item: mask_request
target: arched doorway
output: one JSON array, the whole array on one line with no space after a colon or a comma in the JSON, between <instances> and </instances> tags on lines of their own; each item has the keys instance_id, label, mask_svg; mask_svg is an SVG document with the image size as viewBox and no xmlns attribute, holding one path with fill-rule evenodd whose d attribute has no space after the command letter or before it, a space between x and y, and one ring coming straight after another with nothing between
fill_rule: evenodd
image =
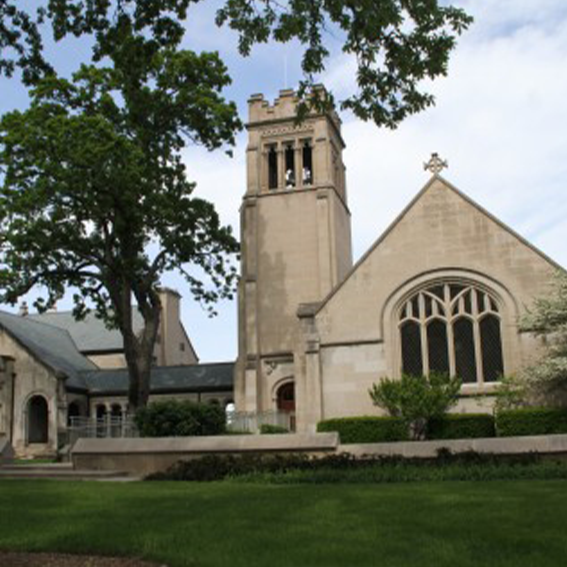
<instances>
[{"instance_id":1,"label":"arched doorway","mask_svg":"<svg viewBox=\"0 0 567 567\"><path fill-rule=\"evenodd\" d=\"M295 428L295 386L294 382L286 382L277 389L276 396L277 409L281 412L288 414L289 430L294 432Z\"/></svg>"},{"instance_id":2,"label":"arched doorway","mask_svg":"<svg viewBox=\"0 0 567 567\"><path fill-rule=\"evenodd\" d=\"M31 398L28 403L27 413L28 417L28 443L48 443L48 406L47 402L43 396L37 395Z\"/></svg>"}]
</instances>

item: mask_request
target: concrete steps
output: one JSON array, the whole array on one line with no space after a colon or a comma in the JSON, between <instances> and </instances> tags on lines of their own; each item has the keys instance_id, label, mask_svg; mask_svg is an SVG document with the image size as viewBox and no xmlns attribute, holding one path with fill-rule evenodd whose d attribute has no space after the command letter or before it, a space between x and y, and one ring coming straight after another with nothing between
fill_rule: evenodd
<instances>
[{"instance_id":1,"label":"concrete steps","mask_svg":"<svg viewBox=\"0 0 567 567\"><path fill-rule=\"evenodd\" d=\"M0 479L43 479L66 480L88 480L111 481L122 481L139 480L135 477L131 477L128 473L123 471L107 470L103 471L95 470L75 470L70 463L51 463L49 464L8 464L0 467Z\"/></svg>"}]
</instances>

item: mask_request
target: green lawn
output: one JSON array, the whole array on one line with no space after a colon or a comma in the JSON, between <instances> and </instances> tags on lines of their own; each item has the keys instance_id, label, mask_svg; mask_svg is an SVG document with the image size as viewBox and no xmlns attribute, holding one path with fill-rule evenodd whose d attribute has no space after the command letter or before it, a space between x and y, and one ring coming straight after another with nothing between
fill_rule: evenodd
<instances>
[{"instance_id":1,"label":"green lawn","mask_svg":"<svg viewBox=\"0 0 567 567\"><path fill-rule=\"evenodd\" d=\"M262 485L227 483L106 483L42 481L0 481L0 549L21 550L45 550L89 553L138 555L176 566L278 567L339 566L423 567L560 566L567 561L567 481L517 481L336 485Z\"/></svg>"}]
</instances>

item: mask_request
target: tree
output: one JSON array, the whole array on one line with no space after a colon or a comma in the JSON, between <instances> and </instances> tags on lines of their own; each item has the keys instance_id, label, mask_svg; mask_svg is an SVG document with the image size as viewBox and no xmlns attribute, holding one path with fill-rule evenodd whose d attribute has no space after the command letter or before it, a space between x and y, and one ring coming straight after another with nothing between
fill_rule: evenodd
<instances>
[{"instance_id":1,"label":"tree","mask_svg":"<svg viewBox=\"0 0 567 567\"><path fill-rule=\"evenodd\" d=\"M391 416L403 418L410 428L415 439L422 439L425 435L428 423L433 418L442 417L450 408L456 404L462 381L457 377L450 377L446 374L432 373L428 377L403 374L400 380L383 378L369 390L369 394L374 404L388 411Z\"/></svg>"},{"instance_id":2,"label":"tree","mask_svg":"<svg viewBox=\"0 0 567 567\"><path fill-rule=\"evenodd\" d=\"M567 401L567 272L559 271L555 274L552 291L549 295L536 299L533 308L524 317L521 322L521 330L533 332L536 336L543 337L547 345L543 356L534 364L523 370L520 378L517 382L515 392L521 391L525 399L536 403L546 402L565 405Z\"/></svg>"},{"instance_id":3,"label":"tree","mask_svg":"<svg viewBox=\"0 0 567 567\"><path fill-rule=\"evenodd\" d=\"M178 268L185 276L194 295L207 304L231 296L236 274L229 261L238 246L229 229L221 226L213 205L193 196L194 184L188 182L180 151L188 144L199 143L212 150L233 144L236 132L241 128L235 105L222 98L222 90L231 80L217 53L196 53L181 48L187 16L194 0L45 0L34 17L8 0L0 0L0 46L9 48L0 55L0 73L11 75L18 65L31 88L31 108L6 114L0 121L0 285L3 300L13 303L36 285L47 291L35 304L42 310L63 294L66 286L74 286L75 316L82 317L91 303L97 315L122 332L130 378L129 402L132 409L145 405L148 397L151 356L160 319L159 284L163 272ZM471 18L457 8L440 6L436 0L384 0L378 1L296 0L281 4L265 0L227 0L217 14L217 23L239 31L239 51L247 56L253 44L274 39L283 43L296 37L305 46L299 117L312 108L325 108L333 103L332 96L322 99L312 87L329 54L322 37L328 28L341 34L344 51L358 58L357 92L341 103L362 118L390 127L434 102L431 95L419 91L420 81L444 74L456 37L470 24ZM92 38L92 60L82 65L70 80L59 75L43 58L40 30L48 22L57 42L70 35ZM145 320L141 337L132 330L133 299Z\"/></svg>"}]
</instances>

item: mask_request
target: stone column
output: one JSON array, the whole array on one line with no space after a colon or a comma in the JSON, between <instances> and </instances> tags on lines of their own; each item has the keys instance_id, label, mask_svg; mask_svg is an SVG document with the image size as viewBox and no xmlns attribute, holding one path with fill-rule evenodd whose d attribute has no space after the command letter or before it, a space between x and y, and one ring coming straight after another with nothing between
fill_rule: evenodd
<instances>
[{"instance_id":1,"label":"stone column","mask_svg":"<svg viewBox=\"0 0 567 567\"><path fill-rule=\"evenodd\" d=\"M302 150L301 142L295 141L294 154L295 176L295 188L300 190L303 186L303 173Z\"/></svg>"}]
</instances>

